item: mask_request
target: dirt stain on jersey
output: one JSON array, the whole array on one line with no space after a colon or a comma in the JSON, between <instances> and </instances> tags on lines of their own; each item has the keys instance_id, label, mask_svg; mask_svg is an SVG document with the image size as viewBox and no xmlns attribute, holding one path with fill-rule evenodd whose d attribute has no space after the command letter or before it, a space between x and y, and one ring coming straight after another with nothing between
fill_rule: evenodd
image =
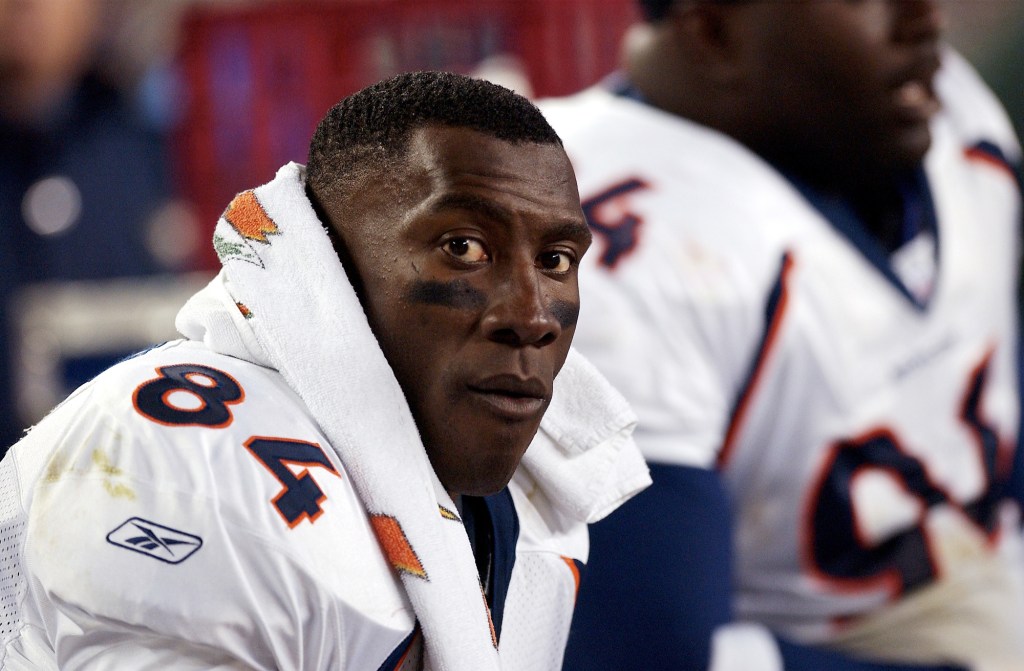
<instances>
[{"instance_id":1,"label":"dirt stain on jersey","mask_svg":"<svg viewBox=\"0 0 1024 671\"><path fill-rule=\"evenodd\" d=\"M43 482L48 483L52 483L57 482L64 473L70 470L63 455L57 453L47 464L43 478Z\"/></svg>"},{"instance_id":2,"label":"dirt stain on jersey","mask_svg":"<svg viewBox=\"0 0 1024 671\"><path fill-rule=\"evenodd\" d=\"M46 466L42 478L42 482L50 484L59 482L64 476L71 475L86 476L92 472L99 472L103 477L102 484L105 490L111 497L133 500L137 497L134 490L126 484L116 481L124 476L124 472L114 464L110 457L104 450L98 448L93 450L90 456L90 463L84 465L69 463L68 457L63 454L54 455Z\"/></svg>"},{"instance_id":3,"label":"dirt stain on jersey","mask_svg":"<svg viewBox=\"0 0 1024 671\"><path fill-rule=\"evenodd\" d=\"M136 496L133 490L128 486L123 483L114 482L116 478L123 477L124 473L121 469L114 465L109 456L102 450L98 448L93 451L92 456L93 466L104 475L103 484L104 488L111 497L116 498L125 498L131 500L135 500Z\"/></svg>"}]
</instances>

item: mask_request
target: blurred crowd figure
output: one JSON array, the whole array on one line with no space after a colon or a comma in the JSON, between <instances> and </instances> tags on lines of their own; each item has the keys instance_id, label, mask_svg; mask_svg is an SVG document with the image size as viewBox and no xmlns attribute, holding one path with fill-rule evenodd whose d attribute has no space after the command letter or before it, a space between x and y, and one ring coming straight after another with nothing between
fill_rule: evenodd
<instances>
[{"instance_id":1,"label":"blurred crowd figure","mask_svg":"<svg viewBox=\"0 0 1024 671\"><path fill-rule=\"evenodd\" d=\"M133 60L127 50L112 52L127 6L110 0L0 0L0 159L0 354L0 453L19 436L31 417L20 407L17 392L25 374L20 361L23 335L17 322L23 308L46 309L45 305L25 306L30 294L45 303L45 292L29 293L28 288L53 287L60 283L154 276L183 269L195 242L187 210L175 197L167 143L169 118L165 101L146 104L142 85L157 54L150 48L147 59Z\"/></svg>"}]
</instances>

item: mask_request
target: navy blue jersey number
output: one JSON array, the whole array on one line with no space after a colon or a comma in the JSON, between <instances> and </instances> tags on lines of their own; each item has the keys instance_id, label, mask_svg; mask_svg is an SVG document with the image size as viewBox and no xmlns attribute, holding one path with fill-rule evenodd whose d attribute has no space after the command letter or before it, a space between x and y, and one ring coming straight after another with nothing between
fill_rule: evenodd
<instances>
[{"instance_id":1,"label":"navy blue jersey number","mask_svg":"<svg viewBox=\"0 0 1024 671\"><path fill-rule=\"evenodd\" d=\"M236 380L226 373L211 367L197 364L177 364L158 368L159 377L145 382L136 389L133 395L134 406L139 413L153 421L167 426L200 426L212 428L224 428L232 422L232 415L229 406L244 401L243 389Z\"/></svg>"},{"instance_id":2,"label":"navy blue jersey number","mask_svg":"<svg viewBox=\"0 0 1024 671\"><path fill-rule=\"evenodd\" d=\"M312 523L324 512L321 506L327 496L309 473L308 467L320 467L337 476L341 476L328 459L319 445L310 442L254 436L245 442L245 446L280 483L283 488L271 501L288 526L293 528L306 518ZM292 471L291 466L302 467L301 472L297 475Z\"/></svg>"},{"instance_id":3,"label":"navy blue jersey number","mask_svg":"<svg viewBox=\"0 0 1024 671\"><path fill-rule=\"evenodd\" d=\"M648 188L645 182L635 177L614 185L587 199L582 204L582 210L590 228L603 242L604 248L599 257L599 264L613 269L621 259L636 247L639 237L639 228L643 220L636 215L622 209L620 200L634 192ZM610 214L616 217L613 221Z\"/></svg>"},{"instance_id":4,"label":"navy blue jersey number","mask_svg":"<svg viewBox=\"0 0 1024 671\"><path fill-rule=\"evenodd\" d=\"M1006 476L999 469L999 443L996 432L980 415L980 402L991 356L975 369L968 383L959 418L970 431L986 478L982 494L973 501L960 502L930 477L925 464L907 451L896 436L888 429L877 429L859 437L837 442L812 494L808 516L809 535L806 541L806 559L815 574L849 586L885 584L894 595L932 582L937 572L924 525L927 510L939 504L946 504L960 510L991 538L996 525L995 504L996 481ZM879 540L867 539L858 529L856 506L851 492L856 478L873 470L882 473L896 481L904 492L916 501L921 513L907 528Z\"/></svg>"}]
</instances>

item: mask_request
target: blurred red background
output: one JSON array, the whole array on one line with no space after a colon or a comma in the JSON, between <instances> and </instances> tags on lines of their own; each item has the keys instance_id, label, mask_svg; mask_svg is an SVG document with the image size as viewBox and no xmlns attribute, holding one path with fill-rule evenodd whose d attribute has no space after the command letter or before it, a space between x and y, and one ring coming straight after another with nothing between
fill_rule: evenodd
<instances>
[{"instance_id":1,"label":"blurred red background","mask_svg":"<svg viewBox=\"0 0 1024 671\"><path fill-rule=\"evenodd\" d=\"M327 0L197 8L185 18L179 61L186 97L174 145L179 183L185 197L191 201L207 234L234 193L267 182L279 167L289 161L305 162L308 142L318 120L343 96L397 72L444 69L469 74L491 58L518 66L528 85L519 92L537 97L570 93L593 83L614 69L622 32L637 17L634 0ZM197 261L200 268L216 268L212 247L206 245Z\"/></svg>"}]
</instances>

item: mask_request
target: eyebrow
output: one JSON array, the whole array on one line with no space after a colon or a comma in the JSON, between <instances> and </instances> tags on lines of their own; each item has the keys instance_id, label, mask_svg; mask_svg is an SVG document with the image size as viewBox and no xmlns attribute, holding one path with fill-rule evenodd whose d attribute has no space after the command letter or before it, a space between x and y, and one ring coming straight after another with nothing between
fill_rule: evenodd
<instances>
[{"instance_id":1,"label":"eyebrow","mask_svg":"<svg viewBox=\"0 0 1024 671\"><path fill-rule=\"evenodd\" d=\"M474 212L501 223L509 224L515 219L513 213L506 208L476 195L457 193L450 193L444 195L436 201L430 209L434 212L439 212L451 209L459 209Z\"/></svg>"},{"instance_id":2,"label":"eyebrow","mask_svg":"<svg viewBox=\"0 0 1024 671\"><path fill-rule=\"evenodd\" d=\"M572 240L581 243L589 243L592 239L592 234L588 226L583 223L573 221L563 223L548 233L548 237L554 240Z\"/></svg>"},{"instance_id":3,"label":"eyebrow","mask_svg":"<svg viewBox=\"0 0 1024 671\"><path fill-rule=\"evenodd\" d=\"M459 209L476 213L484 217L503 224L511 224L515 218L514 213L508 209L491 201L472 194L456 193L449 193L439 198L430 208L432 212L440 212L451 209ZM552 239L569 239L584 242L589 241L592 236L587 226L583 223L575 221L564 221L544 235Z\"/></svg>"}]
</instances>

